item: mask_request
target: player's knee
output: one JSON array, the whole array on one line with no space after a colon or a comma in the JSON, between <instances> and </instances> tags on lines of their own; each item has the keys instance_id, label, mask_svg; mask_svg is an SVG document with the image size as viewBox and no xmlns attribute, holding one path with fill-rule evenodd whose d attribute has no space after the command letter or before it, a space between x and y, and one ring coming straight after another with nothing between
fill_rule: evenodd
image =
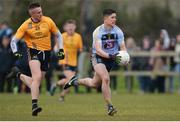
<instances>
[{"instance_id":1,"label":"player's knee","mask_svg":"<svg viewBox=\"0 0 180 122\"><path fill-rule=\"evenodd\" d=\"M98 82L93 80L92 78L86 78L85 81L89 81L89 87L93 88L97 88L98 86Z\"/></svg>"},{"instance_id":2,"label":"player's knee","mask_svg":"<svg viewBox=\"0 0 180 122\"><path fill-rule=\"evenodd\" d=\"M102 78L102 82L108 84L110 83L110 78L107 76L103 76Z\"/></svg>"},{"instance_id":3,"label":"player's knee","mask_svg":"<svg viewBox=\"0 0 180 122\"><path fill-rule=\"evenodd\" d=\"M42 75L41 74L37 74L33 76L33 80L35 81L39 81L40 82L42 78Z\"/></svg>"}]
</instances>

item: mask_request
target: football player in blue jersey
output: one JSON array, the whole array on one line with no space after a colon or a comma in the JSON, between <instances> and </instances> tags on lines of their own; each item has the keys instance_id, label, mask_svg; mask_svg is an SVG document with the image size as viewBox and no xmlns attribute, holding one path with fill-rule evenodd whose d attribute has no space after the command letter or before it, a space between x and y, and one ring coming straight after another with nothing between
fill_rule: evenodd
<instances>
[{"instance_id":1,"label":"football player in blue jersey","mask_svg":"<svg viewBox=\"0 0 180 122\"><path fill-rule=\"evenodd\" d=\"M102 93L108 109L108 115L113 116L117 111L113 106L111 99L110 80L109 72L114 65L117 57L115 56L119 53L118 52L120 49L126 51L126 48L124 40L124 35L121 29L117 26L116 25L116 11L112 9L105 9L103 12L103 24L99 26L94 30L93 35L92 54L91 58L91 62L95 72L93 78L85 78L79 79L75 76L73 76L69 82L65 84L64 89L66 89L72 86L77 85L82 85L94 88L96 88L101 85Z\"/></svg>"}]
</instances>

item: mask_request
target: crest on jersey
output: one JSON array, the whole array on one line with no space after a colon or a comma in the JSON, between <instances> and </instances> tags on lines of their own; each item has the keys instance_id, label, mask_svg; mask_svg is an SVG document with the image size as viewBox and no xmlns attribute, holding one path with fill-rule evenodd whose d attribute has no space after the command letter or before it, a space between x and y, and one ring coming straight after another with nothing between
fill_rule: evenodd
<instances>
[{"instance_id":1,"label":"crest on jersey","mask_svg":"<svg viewBox=\"0 0 180 122\"><path fill-rule=\"evenodd\" d=\"M108 33L107 36L108 39L111 39L111 35L113 34Z\"/></svg>"},{"instance_id":2,"label":"crest on jersey","mask_svg":"<svg viewBox=\"0 0 180 122\"><path fill-rule=\"evenodd\" d=\"M40 30L40 26L35 26L35 30Z\"/></svg>"}]
</instances>

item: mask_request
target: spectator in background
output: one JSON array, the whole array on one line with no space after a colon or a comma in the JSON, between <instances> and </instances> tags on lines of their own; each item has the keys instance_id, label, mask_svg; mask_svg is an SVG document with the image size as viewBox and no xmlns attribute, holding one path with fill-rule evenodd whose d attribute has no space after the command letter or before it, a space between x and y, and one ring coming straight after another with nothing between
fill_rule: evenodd
<instances>
[{"instance_id":1,"label":"spectator in background","mask_svg":"<svg viewBox=\"0 0 180 122\"><path fill-rule=\"evenodd\" d=\"M53 75L53 71L57 69L59 71L63 70L61 68L60 70L58 63L58 59L55 52L52 50L51 52L50 59L49 68L45 75L46 85L46 90L47 94L51 94L50 91L51 93L50 88L51 90L51 86L53 83L54 79Z\"/></svg>"},{"instance_id":2,"label":"spectator in background","mask_svg":"<svg viewBox=\"0 0 180 122\"><path fill-rule=\"evenodd\" d=\"M126 39L126 43L127 51L130 52L138 51L139 49L136 45L134 38L130 37ZM133 85L134 81L134 76L126 76L125 79L125 84L128 91L128 92L132 92ZM132 57L131 60L131 64L132 68L131 66L132 69L130 70L137 70L139 65L138 58L134 57Z\"/></svg>"},{"instance_id":3,"label":"spectator in background","mask_svg":"<svg viewBox=\"0 0 180 122\"><path fill-rule=\"evenodd\" d=\"M111 82L110 81L110 86L113 92L116 93L118 83L118 79L117 75L112 75L114 76L110 76ZM117 64L115 64L115 65L112 69L112 71L118 71L120 68L121 67Z\"/></svg>"},{"instance_id":4,"label":"spectator in background","mask_svg":"<svg viewBox=\"0 0 180 122\"><path fill-rule=\"evenodd\" d=\"M18 67L22 73L30 77L31 77L30 66L29 68L28 61L28 57L27 46L24 41L20 40L22 41L18 41L18 43L17 43L19 51L22 53L23 57L19 59L16 60L14 64L14 65ZM24 84L22 83L21 79L17 78L15 78L16 83L18 87L18 91L19 93L24 92L29 93L30 91L29 87L28 87ZM9 73L7 77L9 78L12 74L14 72L10 72L12 73ZM14 87L16 87L15 85Z\"/></svg>"},{"instance_id":5,"label":"spectator in background","mask_svg":"<svg viewBox=\"0 0 180 122\"><path fill-rule=\"evenodd\" d=\"M3 36L7 36L7 37L11 38L11 37L13 33L12 29L8 26L8 23L4 21L4 22L1 23L0 28L0 41L2 41Z\"/></svg>"},{"instance_id":6,"label":"spectator in background","mask_svg":"<svg viewBox=\"0 0 180 122\"><path fill-rule=\"evenodd\" d=\"M141 93L145 93L149 92L149 88L150 80L151 80L150 76L139 76L138 78L139 80ZM144 71L150 71L151 69L149 62L150 58L148 57L142 57L138 58L139 62L139 70ZM147 36L145 36L142 41L142 47L141 51L150 51L150 38Z\"/></svg>"},{"instance_id":7,"label":"spectator in background","mask_svg":"<svg viewBox=\"0 0 180 122\"><path fill-rule=\"evenodd\" d=\"M162 44L162 49L165 50L169 49L170 43L170 38L168 33L167 30L163 29L161 29L160 34L160 41Z\"/></svg>"},{"instance_id":8,"label":"spectator in background","mask_svg":"<svg viewBox=\"0 0 180 122\"><path fill-rule=\"evenodd\" d=\"M154 75L152 78L150 88L150 92L155 92L156 88L157 89L159 93L165 93L165 76L158 75ZM153 71L154 73L158 73L159 72L167 70L165 68L165 63L162 57L151 57L150 62L151 67L152 65ZM155 44L153 48L150 50L154 53L158 53L156 52L162 51L162 45L160 40L155 40Z\"/></svg>"},{"instance_id":9,"label":"spectator in background","mask_svg":"<svg viewBox=\"0 0 180 122\"><path fill-rule=\"evenodd\" d=\"M162 45L162 50L166 51L173 50L172 43L173 43L172 40L171 40L167 30L165 29L161 29L160 34L160 41ZM168 86L168 90L171 94L173 91L173 81L171 76L170 75L168 82L169 80L169 84L167 84ZM168 67L168 65L166 65L164 66L168 69L166 70L172 71L173 63L172 56L170 60L170 66L172 67ZM165 65L167 63L169 63L165 61L165 58L164 61Z\"/></svg>"},{"instance_id":10,"label":"spectator in background","mask_svg":"<svg viewBox=\"0 0 180 122\"><path fill-rule=\"evenodd\" d=\"M170 76L169 79L169 83L167 89L168 87L168 92L171 93L175 92L174 91L174 76ZM170 45L168 50L170 51L174 51L175 49L176 43L176 39L174 38L173 37L170 41ZM169 69L171 72L175 71L175 66L174 57L170 57L170 65Z\"/></svg>"},{"instance_id":11,"label":"spectator in background","mask_svg":"<svg viewBox=\"0 0 180 122\"><path fill-rule=\"evenodd\" d=\"M62 79L57 82L57 84L53 85L51 89L51 95L53 95L55 91L57 85L58 86L64 86L67 81L76 74L77 70L78 56L79 51L81 53L83 50L82 38L81 35L76 32L75 33L76 27L76 21L71 19L69 20L67 20L64 26L64 28L65 32L62 35L64 42L63 42L65 54L66 55L65 59L59 62L63 67L64 68L64 72L65 78ZM59 100L62 102L63 102L66 95L69 91L69 89L65 89L67 90L63 90L60 94L60 96Z\"/></svg>"},{"instance_id":12,"label":"spectator in background","mask_svg":"<svg viewBox=\"0 0 180 122\"><path fill-rule=\"evenodd\" d=\"M56 54L55 50L51 50L50 55L49 69L48 70L45 75L46 89L47 96L48 95L50 95L50 90L52 83L54 83L56 77L54 77L54 70L58 71L58 72L62 71L62 67L61 69L58 63L59 60ZM52 36L51 39L51 47L54 47L55 45L56 44L54 40L56 39Z\"/></svg>"},{"instance_id":13,"label":"spectator in background","mask_svg":"<svg viewBox=\"0 0 180 122\"><path fill-rule=\"evenodd\" d=\"M178 92L180 95L180 35L179 33L176 37L177 42L175 46L175 52L176 54L174 58L174 62L176 63L175 68L175 70L178 74L179 72L178 80L179 78L179 85Z\"/></svg>"},{"instance_id":14,"label":"spectator in background","mask_svg":"<svg viewBox=\"0 0 180 122\"><path fill-rule=\"evenodd\" d=\"M10 47L10 38L7 36L3 36L2 41L0 45L0 92L4 92L4 87L7 80L7 90L5 91L10 92L12 92L12 83L10 79L6 79L7 74L9 73L11 68L12 68L13 64L13 54Z\"/></svg>"}]
</instances>

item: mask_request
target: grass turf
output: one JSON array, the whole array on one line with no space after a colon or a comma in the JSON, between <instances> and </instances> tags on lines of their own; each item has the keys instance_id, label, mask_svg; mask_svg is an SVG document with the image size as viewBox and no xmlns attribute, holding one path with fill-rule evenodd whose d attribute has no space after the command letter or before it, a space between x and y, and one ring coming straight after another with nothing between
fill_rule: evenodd
<instances>
[{"instance_id":1,"label":"grass turf","mask_svg":"<svg viewBox=\"0 0 180 122\"><path fill-rule=\"evenodd\" d=\"M17 121L22 120L24 121L29 120L34 121L38 120L51 121L51 120L56 121L82 121L80 120L89 121L117 121L126 120L124 121L133 120L144 120L142 121L150 120L148 121L155 120L163 120L169 121L180 120L180 96L176 94L147 94L143 95L123 93L112 94L113 102L118 111L116 115L112 117L107 115L107 111L101 94L94 93L90 94L74 94L70 93L66 98L64 103L60 103L58 100L58 95L50 96L45 94L41 94L40 97L39 103L43 110L37 117L31 117L31 99L30 94L0 94L0 121L10 120Z\"/></svg>"}]
</instances>

